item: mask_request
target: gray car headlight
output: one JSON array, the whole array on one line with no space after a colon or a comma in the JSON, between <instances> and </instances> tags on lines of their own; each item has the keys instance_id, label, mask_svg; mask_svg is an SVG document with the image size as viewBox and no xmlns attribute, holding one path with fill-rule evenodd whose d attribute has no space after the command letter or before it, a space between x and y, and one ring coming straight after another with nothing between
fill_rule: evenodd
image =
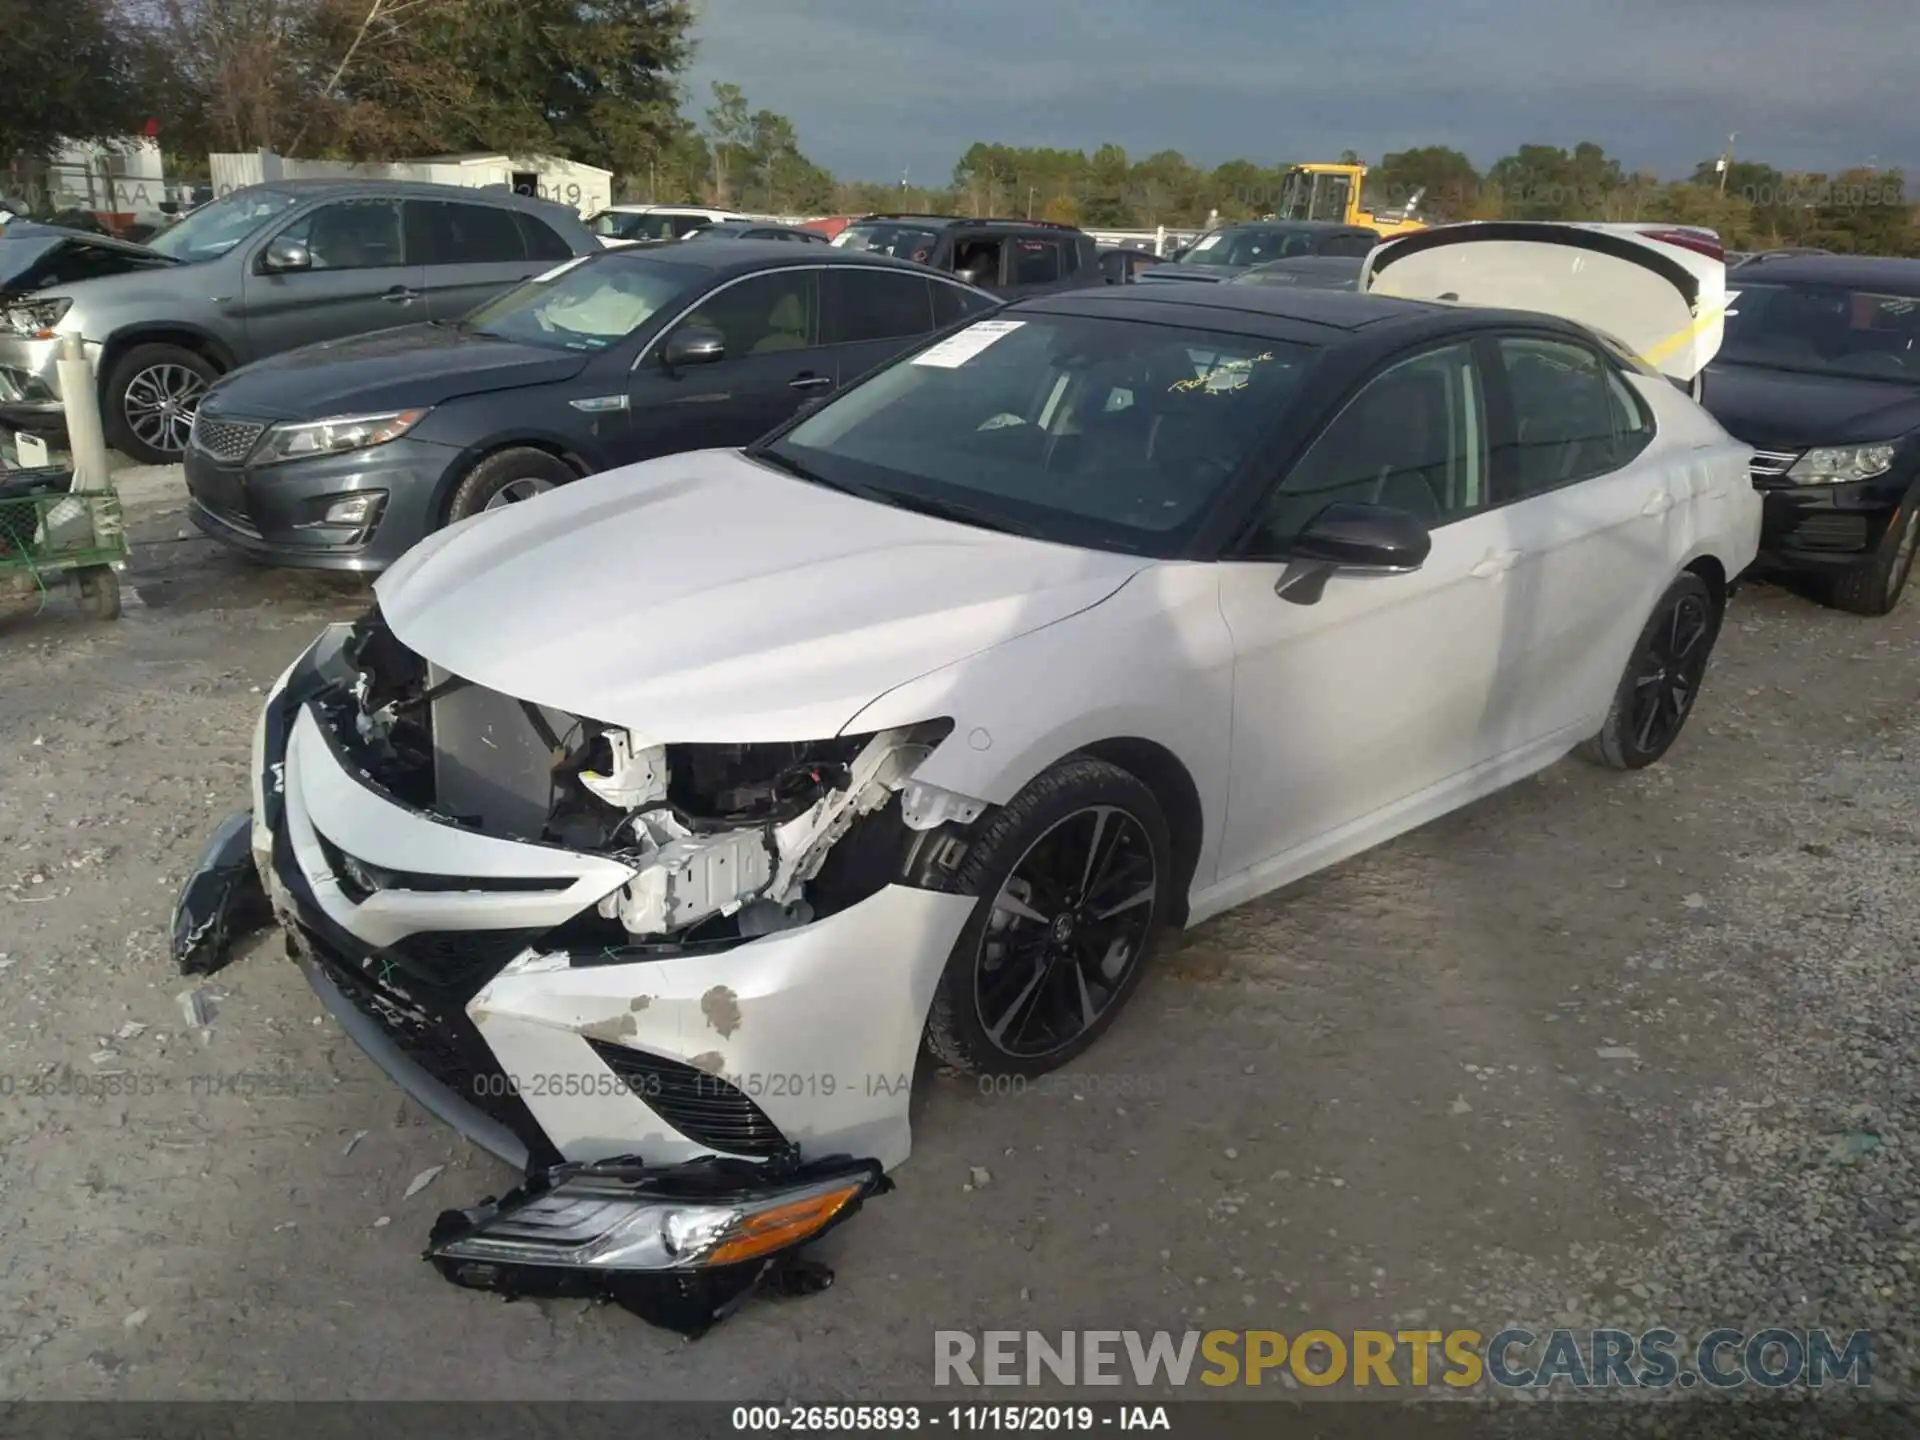
<instances>
[{"instance_id":1,"label":"gray car headlight","mask_svg":"<svg viewBox=\"0 0 1920 1440\"><path fill-rule=\"evenodd\" d=\"M257 465L359 450L387 443L407 433L430 412L425 408L390 412L330 417L316 421L279 424L271 427L255 449L250 461Z\"/></svg>"},{"instance_id":2,"label":"gray car headlight","mask_svg":"<svg viewBox=\"0 0 1920 1440\"><path fill-rule=\"evenodd\" d=\"M17 299L0 311L0 330L15 337L42 340L55 338L55 328L72 306L72 299L65 297L34 297Z\"/></svg>"},{"instance_id":3,"label":"gray car headlight","mask_svg":"<svg viewBox=\"0 0 1920 1440\"><path fill-rule=\"evenodd\" d=\"M1788 479L1804 484L1838 484L1866 480L1882 475L1891 468L1899 442L1890 441L1853 446L1821 447L1810 450L1788 470Z\"/></svg>"}]
</instances>

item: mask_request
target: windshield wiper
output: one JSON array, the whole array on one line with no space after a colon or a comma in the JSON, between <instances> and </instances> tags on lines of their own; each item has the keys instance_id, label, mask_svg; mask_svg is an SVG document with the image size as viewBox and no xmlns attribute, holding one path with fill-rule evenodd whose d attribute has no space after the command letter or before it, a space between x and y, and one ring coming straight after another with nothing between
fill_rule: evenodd
<instances>
[{"instance_id":1,"label":"windshield wiper","mask_svg":"<svg viewBox=\"0 0 1920 1440\"><path fill-rule=\"evenodd\" d=\"M745 453L751 458L773 466L801 480L878 504L993 531L1031 538L1044 538L1038 529L987 510L957 502L903 493L825 476L803 465L784 454L768 449L749 449Z\"/></svg>"}]
</instances>

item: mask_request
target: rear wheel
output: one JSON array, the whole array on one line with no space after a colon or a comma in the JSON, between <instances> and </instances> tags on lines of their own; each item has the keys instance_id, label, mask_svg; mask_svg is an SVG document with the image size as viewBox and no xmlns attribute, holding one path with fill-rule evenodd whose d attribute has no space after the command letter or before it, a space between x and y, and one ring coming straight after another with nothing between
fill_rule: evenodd
<instances>
[{"instance_id":1,"label":"rear wheel","mask_svg":"<svg viewBox=\"0 0 1920 1440\"><path fill-rule=\"evenodd\" d=\"M960 867L959 888L980 898L941 975L929 1016L926 1043L939 1060L972 1075L1036 1076L1054 1070L1089 1047L1111 1024L1138 984L1150 946L1166 915L1172 881L1168 824L1152 792L1133 775L1101 760L1071 758L1042 773L985 824Z\"/></svg>"},{"instance_id":2,"label":"rear wheel","mask_svg":"<svg viewBox=\"0 0 1920 1440\"><path fill-rule=\"evenodd\" d=\"M1687 572L1678 577L1658 603L1637 642L1601 731L1581 747L1583 757L1613 769L1638 769L1658 761L1677 739L1695 702L1720 627L1721 613L1708 586L1700 577Z\"/></svg>"},{"instance_id":3,"label":"rear wheel","mask_svg":"<svg viewBox=\"0 0 1920 1440\"><path fill-rule=\"evenodd\" d=\"M115 620L121 613L122 607L121 593L117 575L111 566L89 566L75 570L74 575L81 608L89 617L103 621Z\"/></svg>"},{"instance_id":4,"label":"rear wheel","mask_svg":"<svg viewBox=\"0 0 1920 1440\"><path fill-rule=\"evenodd\" d=\"M1834 607L1862 615L1883 616L1895 609L1911 575L1920 538L1920 490L1915 491L1896 512L1882 540L1865 565L1836 579L1829 596Z\"/></svg>"},{"instance_id":5,"label":"rear wheel","mask_svg":"<svg viewBox=\"0 0 1920 1440\"><path fill-rule=\"evenodd\" d=\"M447 521L451 523L485 511L501 509L522 502L577 478L576 472L557 456L529 447L514 447L486 457L465 476L449 501Z\"/></svg>"}]
</instances>

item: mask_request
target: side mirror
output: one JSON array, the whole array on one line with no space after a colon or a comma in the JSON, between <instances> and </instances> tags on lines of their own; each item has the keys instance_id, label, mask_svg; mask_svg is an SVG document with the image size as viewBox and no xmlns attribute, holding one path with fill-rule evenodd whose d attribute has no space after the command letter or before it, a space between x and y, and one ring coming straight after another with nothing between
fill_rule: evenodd
<instances>
[{"instance_id":1,"label":"side mirror","mask_svg":"<svg viewBox=\"0 0 1920 1440\"><path fill-rule=\"evenodd\" d=\"M706 326L682 326L669 337L662 348L661 361L664 368L672 370L680 367L715 363L725 359L725 341L720 332Z\"/></svg>"},{"instance_id":2,"label":"side mirror","mask_svg":"<svg viewBox=\"0 0 1920 1440\"><path fill-rule=\"evenodd\" d=\"M796 415L804 415L820 407L830 397L823 395L815 395L803 400L796 411Z\"/></svg>"},{"instance_id":3,"label":"side mirror","mask_svg":"<svg viewBox=\"0 0 1920 1440\"><path fill-rule=\"evenodd\" d=\"M1380 505L1345 502L1328 506L1313 519L1289 546L1288 564L1274 586L1277 595L1299 605L1317 603L1328 579L1336 573L1388 575L1410 573L1422 567L1432 548L1428 528L1410 512Z\"/></svg>"},{"instance_id":4,"label":"side mirror","mask_svg":"<svg viewBox=\"0 0 1920 1440\"><path fill-rule=\"evenodd\" d=\"M1169 263L1177 263L1188 253L1191 247L1183 246L1172 250L1165 258Z\"/></svg>"},{"instance_id":5,"label":"side mirror","mask_svg":"<svg viewBox=\"0 0 1920 1440\"><path fill-rule=\"evenodd\" d=\"M309 270L314 266L310 249L305 241L281 235L270 242L263 258L263 269L275 273Z\"/></svg>"}]
</instances>

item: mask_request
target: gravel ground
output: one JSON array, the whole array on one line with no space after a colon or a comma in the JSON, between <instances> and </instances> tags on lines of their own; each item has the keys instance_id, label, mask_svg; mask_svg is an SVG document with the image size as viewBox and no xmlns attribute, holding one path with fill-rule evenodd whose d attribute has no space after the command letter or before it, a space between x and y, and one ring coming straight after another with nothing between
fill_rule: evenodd
<instances>
[{"instance_id":1,"label":"gravel ground","mask_svg":"<svg viewBox=\"0 0 1920 1440\"><path fill-rule=\"evenodd\" d=\"M201 990L212 1014L186 1015L165 948L173 895L217 817L245 802L249 728L263 689L323 622L361 608L356 584L259 570L217 556L166 502L137 506L136 606L117 625L95 627L59 605L0 624L0 1398L925 1398L937 1328L1501 1328L1873 1328L1878 1391L1913 1399L1920 1246L1920 988L1912 962L1920 920L1920 602L1881 622L1843 616L1764 585L1738 597L1690 731L1663 766L1625 778L1569 761L1499 796L1175 940L1114 1031L1065 1078L1014 1098L931 1073L916 1088L916 1151L898 1187L823 1246L839 1281L822 1297L755 1304L695 1345L582 1304L505 1304L446 1286L417 1257L433 1215L512 1181L407 1101L335 1029L275 946L264 943Z\"/></svg>"}]
</instances>

